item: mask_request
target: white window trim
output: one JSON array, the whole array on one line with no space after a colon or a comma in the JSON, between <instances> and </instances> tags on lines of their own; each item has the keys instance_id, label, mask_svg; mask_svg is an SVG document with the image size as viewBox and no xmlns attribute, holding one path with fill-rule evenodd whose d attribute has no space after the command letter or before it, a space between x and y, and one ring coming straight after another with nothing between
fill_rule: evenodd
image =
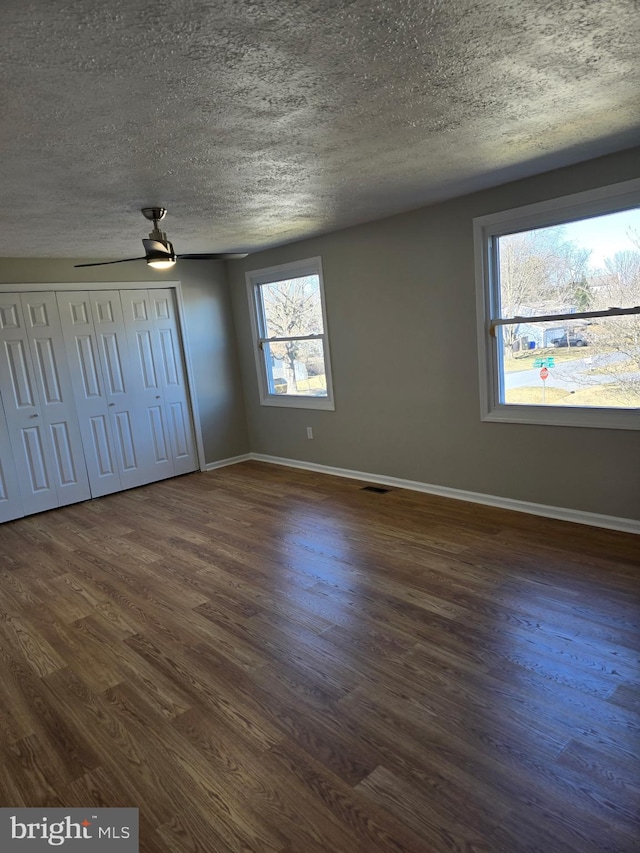
<instances>
[{"instance_id":1,"label":"white window trim","mask_svg":"<svg viewBox=\"0 0 640 853\"><path fill-rule=\"evenodd\" d=\"M498 349L493 332L496 326L504 324L494 311L494 294L491 283L496 261L495 254L491 249L495 242L492 238L523 231L560 224L577 219L612 213L640 205L640 178L617 184L475 218L473 224L475 255L476 297L481 415L482 421L613 428L611 429L640 429L640 409L595 408L550 406L532 406L521 404L505 404L499 402L499 378ZM588 312L601 316L621 314L620 310L607 312Z\"/></svg>"},{"instance_id":2,"label":"white window trim","mask_svg":"<svg viewBox=\"0 0 640 853\"><path fill-rule=\"evenodd\" d=\"M244 274L246 281L259 392L261 405L288 408L298 408L322 410L335 410L332 375L330 358L325 294L321 258L314 257L308 259L261 269L248 271ZM327 397L308 397L301 395L273 394L269 392L265 363L262 347L266 339L261 336L258 321L259 302L258 297L258 287L269 282L318 274L321 299L321 306L324 332L320 335L308 336L310 339L322 339L325 362L327 389Z\"/></svg>"}]
</instances>

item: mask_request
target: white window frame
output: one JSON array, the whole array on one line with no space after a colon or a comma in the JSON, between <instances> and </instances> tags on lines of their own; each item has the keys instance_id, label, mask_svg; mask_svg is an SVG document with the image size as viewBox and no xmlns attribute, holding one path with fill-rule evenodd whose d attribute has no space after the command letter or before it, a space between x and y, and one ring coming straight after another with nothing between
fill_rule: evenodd
<instances>
[{"instance_id":1,"label":"white window frame","mask_svg":"<svg viewBox=\"0 0 640 853\"><path fill-rule=\"evenodd\" d=\"M248 296L260 401L261 405L292 408L335 410L333 385L330 358L325 294L321 258L315 257L262 269L245 272ZM260 295L260 286L273 282L300 277L318 275L323 325L323 334L307 336L310 340L320 339L323 344L327 390L327 395L322 397L270 393L268 383L264 353L264 344L274 340L284 339L265 337L264 317Z\"/></svg>"},{"instance_id":2,"label":"white window frame","mask_svg":"<svg viewBox=\"0 0 640 853\"><path fill-rule=\"evenodd\" d=\"M499 314L499 280L497 274L497 238L510 234L616 212L640 206L640 178L617 184L475 218L473 222L476 277L476 295L481 416L483 421L611 428L616 429L640 429L640 408L602 408L524 405L500 403L500 383L501 379L496 327L522 318L500 319ZM529 321L536 320L615 316L640 313L640 306L624 310L613 307L607 311L586 312L525 318Z\"/></svg>"}]
</instances>

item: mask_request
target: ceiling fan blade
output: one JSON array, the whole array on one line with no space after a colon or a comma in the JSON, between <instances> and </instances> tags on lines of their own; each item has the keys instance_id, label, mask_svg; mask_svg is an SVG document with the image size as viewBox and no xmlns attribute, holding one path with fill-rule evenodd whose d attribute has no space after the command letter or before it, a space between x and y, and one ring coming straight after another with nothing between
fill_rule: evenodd
<instances>
[{"instance_id":1,"label":"ceiling fan blade","mask_svg":"<svg viewBox=\"0 0 640 853\"><path fill-rule=\"evenodd\" d=\"M230 260L241 259L247 257L249 253L202 253L198 254L178 254L177 259L205 260Z\"/></svg>"},{"instance_id":2,"label":"ceiling fan blade","mask_svg":"<svg viewBox=\"0 0 640 853\"><path fill-rule=\"evenodd\" d=\"M75 268L84 267L90 267L104 265L120 263L133 261L140 260L145 260L145 256L141 257L117 260L105 262L96 262L92 263L78 264L74 265Z\"/></svg>"}]
</instances>

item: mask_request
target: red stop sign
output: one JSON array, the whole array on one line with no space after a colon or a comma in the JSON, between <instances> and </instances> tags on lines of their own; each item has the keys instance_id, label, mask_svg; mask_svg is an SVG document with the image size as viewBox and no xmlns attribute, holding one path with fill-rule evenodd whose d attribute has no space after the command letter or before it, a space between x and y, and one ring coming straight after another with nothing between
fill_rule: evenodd
<instances>
[{"instance_id":1,"label":"red stop sign","mask_svg":"<svg viewBox=\"0 0 640 853\"><path fill-rule=\"evenodd\" d=\"M549 375L549 370L545 367L543 367L540 371L540 377L543 381L547 379Z\"/></svg>"}]
</instances>

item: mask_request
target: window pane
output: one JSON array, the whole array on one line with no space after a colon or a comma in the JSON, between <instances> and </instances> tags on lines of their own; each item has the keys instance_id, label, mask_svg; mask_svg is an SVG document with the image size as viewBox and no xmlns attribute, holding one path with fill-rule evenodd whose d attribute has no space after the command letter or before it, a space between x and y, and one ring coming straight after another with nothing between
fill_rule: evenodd
<instances>
[{"instance_id":1,"label":"window pane","mask_svg":"<svg viewBox=\"0 0 640 853\"><path fill-rule=\"evenodd\" d=\"M314 397L327 397L327 380L325 370L324 348L322 340L295 340L284 342L275 342L264 345L264 352L269 393Z\"/></svg>"},{"instance_id":2,"label":"window pane","mask_svg":"<svg viewBox=\"0 0 640 853\"><path fill-rule=\"evenodd\" d=\"M287 337L320 334L324 333L321 304L319 275L311 275L292 279L276 281L261 285L259 289L263 305L265 328L263 337Z\"/></svg>"},{"instance_id":3,"label":"window pane","mask_svg":"<svg viewBox=\"0 0 640 853\"><path fill-rule=\"evenodd\" d=\"M601 310L611 307L632 307L640 304L640 210L636 209L580 220L555 226L535 229L498 237L500 284L500 318Z\"/></svg>"},{"instance_id":4,"label":"window pane","mask_svg":"<svg viewBox=\"0 0 640 853\"><path fill-rule=\"evenodd\" d=\"M589 322L575 321L510 324L496 329L501 362L502 394L500 402L509 404L629 408L640 407L640 314L622 317L600 318Z\"/></svg>"}]
</instances>

